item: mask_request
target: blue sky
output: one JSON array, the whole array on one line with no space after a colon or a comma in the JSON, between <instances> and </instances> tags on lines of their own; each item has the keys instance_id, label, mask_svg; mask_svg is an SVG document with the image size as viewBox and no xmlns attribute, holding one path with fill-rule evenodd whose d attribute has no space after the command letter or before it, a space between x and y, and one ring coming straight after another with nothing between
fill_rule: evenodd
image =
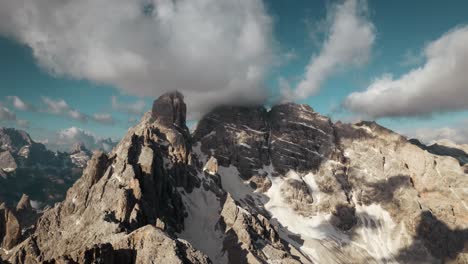
<instances>
[{"instance_id":1,"label":"blue sky","mask_svg":"<svg viewBox=\"0 0 468 264\"><path fill-rule=\"evenodd\" d=\"M74 53L81 41L88 36L82 28L69 23L70 30L55 32L58 21L36 18L42 23L26 24L11 17L21 7L7 6L12 9L8 14L0 12L0 22L4 22L0 30L0 102L15 118L4 114L0 125L22 127L36 139L54 141L62 131L74 126L96 137L120 138L140 115L140 111L148 111L155 96L175 86L189 96L193 85L194 99L198 93L203 96L189 101L189 111L202 112L215 101L240 103L252 89L252 98L257 98L256 93L266 94L267 104L281 99L283 88L278 80L284 79L294 92L304 78L305 70L322 52L339 14L337 10L348 1L265 1L249 0L241 6L230 6L234 18L213 18L214 24L227 31L238 26L235 15L249 12L265 19L249 17L260 29L246 39L248 44L257 48L250 50L233 46L233 53L243 54L248 58L238 65L238 57L224 55L231 51L219 49L225 63L229 65L231 58L233 66L219 69L219 74L223 75L225 71L238 71L247 65L262 69L258 80L239 82L239 92L231 92L232 88L212 87L204 97L204 86L224 84L226 79L206 80L201 75L200 84L187 76L187 82L173 81L198 72L190 67L190 60L181 65L188 67L178 72L179 66L170 68L175 77L166 78L167 72L155 72L153 79L114 64L125 62L138 65L140 61L127 56L119 60L113 60L119 53L108 55L108 51L116 50L120 51L129 46L114 46L120 35L132 39L135 33L109 23L95 40L89 32L89 37L100 49L87 50L86 60L97 60L80 68L83 53ZM468 143L468 132L463 130L468 119L468 98L457 100L459 106L434 102L432 97L423 102L417 95L414 104L434 104L434 109L421 106L396 113L369 104L369 109L375 109L375 115L365 115L356 110L368 106L358 100L349 108L341 107L352 92L364 92L386 74L392 74L394 79L398 79L413 70L423 66L431 60L423 54L426 47L446 34L468 24L468 2L463 0L443 1L350 1L356 2L358 10L354 16L372 31L363 62L338 65L320 84L316 91L305 96L287 98L297 102L309 104L317 111L336 120L354 121L361 118L374 119L392 129L428 140L453 136L458 143ZM126 45L139 47L151 56L150 63L172 64L179 56L165 57L166 47L153 51L147 43L168 37L185 41L171 43L170 48L182 46L188 39L203 44L201 49L209 44L227 45L236 33L225 33L209 38L194 39L191 32L174 36L161 30L153 32L150 27L140 25L138 29L149 31L134 36L135 42ZM219 68L210 68L209 63L216 65L216 49L202 51L193 58L215 74ZM183 13L178 17L172 13L175 27L181 24L182 16L207 19L213 13ZM56 103L63 99L67 106L55 112L44 102L44 96ZM16 108L10 96L15 96L33 107L29 109ZM162 21L165 17L162 1L151 2L160 13L154 15ZM42 31L47 38L45 50L33 36ZM203 20L194 30L197 37L208 31ZM54 1L44 1L43 7L31 1L31 7L41 11ZM447 85L454 91L467 90L456 83ZM120 22L115 16L126 16L124 11L108 15ZM82 115L72 119L69 111L76 111ZM127 7L123 0L118 0L115 7ZM94 119L94 115L106 116L104 122ZM56 12L74 12L58 6ZM455 47L454 52L466 54L464 49ZM464 32L456 32L458 38L464 37ZM100 38L109 30L109 38ZM99 65L97 72L92 72L94 65ZM77 34L65 41L69 33ZM444 88L440 88L440 96L444 97ZM419 91L422 95L426 88L422 86ZM159 79L165 88L158 87ZM413 89L401 86L402 91ZM110 74L99 69L110 69ZM26 128L24 123L17 120L25 120L28 124ZM391 87L401 83L391 82ZM155 38L145 37L153 33ZM78 23L80 19L67 22ZM66 71L56 70L62 66ZM217 12L225 10L220 6ZM179 54L186 54L185 48ZM107 0L99 0L103 5Z\"/></svg>"},{"instance_id":2,"label":"blue sky","mask_svg":"<svg viewBox=\"0 0 468 264\"><path fill-rule=\"evenodd\" d=\"M370 62L366 65L356 69L344 71L337 74L324 83L319 93L299 102L309 104L318 112L329 115L336 119L344 118L348 113L337 113L332 109L341 103L347 95L356 90L363 90L376 78L386 73L391 73L397 76L403 74L424 62L422 58L413 64L405 64L406 54L410 53L416 56L428 42L438 39L442 35L455 27L466 25L468 21L468 17L465 12L468 8L468 1L454 1L446 2L434 0L424 1L400 1L368 1L370 19L376 27L376 41ZM276 35L284 49L292 49L298 53L298 59L284 68L279 69L278 73L291 78L296 78L301 75L310 58L310 54L317 53L319 48L309 36L307 22L314 23L321 20L326 16L327 6L336 2L330 1L297 1L297 5L281 0L267 2L276 20ZM395 130L408 132L421 126L435 128L449 126L459 123L464 123L468 116L468 111L459 111L442 114L434 114L430 117L426 116L406 118L379 118L378 122ZM274 75L271 86L275 86Z\"/></svg>"}]
</instances>

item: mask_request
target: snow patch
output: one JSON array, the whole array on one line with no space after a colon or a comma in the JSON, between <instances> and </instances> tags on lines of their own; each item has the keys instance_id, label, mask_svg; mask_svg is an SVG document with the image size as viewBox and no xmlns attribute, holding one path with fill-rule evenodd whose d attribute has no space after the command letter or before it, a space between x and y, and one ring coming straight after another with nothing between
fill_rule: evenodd
<instances>
[{"instance_id":1,"label":"snow patch","mask_svg":"<svg viewBox=\"0 0 468 264\"><path fill-rule=\"evenodd\" d=\"M218 170L218 174L219 174L221 178L221 182L224 190L230 193L234 200L239 201L244 200L248 195L252 195L254 190L246 183L243 181L239 175L239 172L237 168L231 165L230 167L219 166Z\"/></svg>"},{"instance_id":2,"label":"snow patch","mask_svg":"<svg viewBox=\"0 0 468 264\"><path fill-rule=\"evenodd\" d=\"M398 230L398 226L393 221L389 213L377 204L373 204L369 205L356 205L356 215L358 216L360 224L354 231L361 237L352 243L364 249L373 257L378 260L380 259L384 259L394 263L398 262L392 257L396 255L403 244L402 240L406 233L402 224L400 230Z\"/></svg>"},{"instance_id":3,"label":"snow patch","mask_svg":"<svg viewBox=\"0 0 468 264\"><path fill-rule=\"evenodd\" d=\"M310 190L313 198L314 203L320 203L320 202L322 198L322 193L319 188L315 180L315 177L313 173L307 173L303 178L304 182L306 183Z\"/></svg>"},{"instance_id":4,"label":"snow patch","mask_svg":"<svg viewBox=\"0 0 468 264\"><path fill-rule=\"evenodd\" d=\"M348 240L347 236L342 234L329 223L332 214L318 214L314 216L302 216L292 209L289 204L285 203L281 191L281 186L286 180L280 177L273 177L269 176L272 182L272 186L266 194L270 199L265 205L265 209L271 213L272 217L272 223L276 225L280 225L284 227L279 229L280 236L291 244L295 245L302 253L306 255L312 260L319 263L323 260L322 255L326 249L321 244L320 240L331 240L340 243ZM289 178L302 180L296 172L290 171L286 177ZM302 245L298 244L290 235L299 236L303 241ZM312 181L308 179L309 183Z\"/></svg>"},{"instance_id":5,"label":"snow patch","mask_svg":"<svg viewBox=\"0 0 468 264\"><path fill-rule=\"evenodd\" d=\"M224 234L217 226L221 209L220 200L211 191L207 191L202 188L196 188L189 194L181 194L188 215L184 222L184 229L178 236L183 239L188 241L196 248L207 254L214 263L228 263L227 255L223 251L223 246Z\"/></svg>"},{"instance_id":6,"label":"snow patch","mask_svg":"<svg viewBox=\"0 0 468 264\"><path fill-rule=\"evenodd\" d=\"M251 149L251 146L245 143L239 143L239 145L249 149Z\"/></svg>"},{"instance_id":7,"label":"snow patch","mask_svg":"<svg viewBox=\"0 0 468 264\"><path fill-rule=\"evenodd\" d=\"M196 154L196 155L199 159L201 162L206 163L208 159L208 156L204 154L201 150L201 144L202 143L198 142L192 146L192 152Z\"/></svg>"},{"instance_id":8,"label":"snow patch","mask_svg":"<svg viewBox=\"0 0 468 264\"><path fill-rule=\"evenodd\" d=\"M214 136L216 135L216 131L212 130L214 131L212 131L209 133L202 137L202 139L209 137Z\"/></svg>"},{"instance_id":9,"label":"snow patch","mask_svg":"<svg viewBox=\"0 0 468 264\"><path fill-rule=\"evenodd\" d=\"M31 207L37 211L39 211L42 206L42 203L39 201L34 200L30 200L31 206Z\"/></svg>"}]
</instances>

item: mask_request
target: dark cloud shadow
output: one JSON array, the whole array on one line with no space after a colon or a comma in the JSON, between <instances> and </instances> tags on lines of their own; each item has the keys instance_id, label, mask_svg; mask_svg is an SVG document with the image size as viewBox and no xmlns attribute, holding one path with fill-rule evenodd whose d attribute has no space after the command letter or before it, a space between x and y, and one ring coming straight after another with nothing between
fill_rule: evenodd
<instances>
[{"instance_id":1,"label":"dark cloud shadow","mask_svg":"<svg viewBox=\"0 0 468 264\"><path fill-rule=\"evenodd\" d=\"M412 186L412 181L410 176L404 175L395 175L397 176L389 177L388 179L375 182L368 182L364 180L358 182L354 182L351 184L359 184L364 185L368 187L365 192L358 193L356 194L359 202L361 202L366 205L369 205L373 203L389 203L393 201L395 192L400 188L404 186Z\"/></svg>"},{"instance_id":2,"label":"dark cloud shadow","mask_svg":"<svg viewBox=\"0 0 468 264\"><path fill-rule=\"evenodd\" d=\"M414 145L417 146L422 149L427 151L432 154L440 156L448 156L457 159L461 166L462 166L468 163L468 153L460 149L454 147L450 147L438 144L437 143L432 145L428 146L420 142L419 140L415 139L410 139L409 142Z\"/></svg>"},{"instance_id":3,"label":"dark cloud shadow","mask_svg":"<svg viewBox=\"0 0 468 264\"><path fill-rule=\"evenodd\" d=\"M439 263L445 263L450 260L452 261L457 260L453 263L466 263L464 262L458 262L457 258L460 253L468 253L468 229L452 229L440 220L429 211L425 211L421 213L419 223L416 230L415 241L414 243L406 248L400 250L396 258L400 263L419 263L428 261L428 253L433 257L437 259Z\"/></svg>"}]
</instances>

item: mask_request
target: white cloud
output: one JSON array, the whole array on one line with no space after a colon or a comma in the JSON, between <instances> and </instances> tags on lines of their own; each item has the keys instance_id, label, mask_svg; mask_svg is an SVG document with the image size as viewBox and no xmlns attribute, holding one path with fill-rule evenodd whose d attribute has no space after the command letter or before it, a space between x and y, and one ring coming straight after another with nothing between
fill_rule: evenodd
<instances>
[{"instance_id":1,"label":"white cloud","mask_svg":"<svg viewBox=\"0 0 468 264\"><path fill-rule=\"evenodd\" d=\"M412 70L398 78L387 74L377 79L363 92L356 92L349 95L344 103L345 107L355 112L361 113L373 118L386 117L423 116L438 112L448 112L468 109L468 76L467 72L468 66L468 26L453 29L438 39L428 44L424 50L425 64Z\"/></svg>"},{"instance_id":2,"label":"white cloud","mask_svg":"<svg viewBox=\"0 0 468 264\"><path fill-rule=\"evenodd\" d=\"M94 134L88 131L75 127L71 127L60 131L56 134L54 138L49 138L45 140L41 141L51 149L56 150L65 151L69 151L75 143L83 143L87 148L91 150L95 150L100 149L108 152L118 143L109 138L106 139L95 136Z\"/></svg>"},{"instance_id":3,"label":"white cloud","mask_svg":"<svg viewBox=\"0 0 468 264\"><path fill-rule=\"evenodd\" d=\"M16 120L16 114L6 107L0 105L0 121L12 121Z\"/></svg>"},{"instance_id":4,"label":"white cloud","mask_svg":"<svg viewBox=\"0 0 468 264\"><path fill-rule=\"evenodd\" d=\"M93 115L93 120L100 123L105 124L114 124L115 122L115 121L111 115L107 113L97 113Z\"/></svg>"},{"instance_id":5,"label":"white cloud","mask_svg":"<svg viewBox=\"0 0 468 264\"><path fill-rule=\"evenodd\" d=\"M62 99L57 99L55 100L51 98L43 96L41 101L45 104L46 108L42 110L42 111L57 115L62 115L84 123L88 121L89 117L85 114L78 111L70 107L66 101Z\"/></svg>"},{"instance_id":6,"label":"white cloud","mask_svg":"<svg viewBox=\"0 0 468 264\"><path fill-rule=\"evenodd\" d=\"M34 55L40 65L55 75L64 75L112 85L129 94L156 97L167 91L178 90L185 94L189 106L195 111L202 111L216 104L231 102L236 99L242 102L258 101L264 99L263 81L272 59L274 42L272 31L272 21L265 9L262 0L245 0L241 1L223 0L146 0L133 1L123 0L88 0L72 1L50 0L0 0L0 34L12 36L32 49Z\"/></svg>"},{"instance_id":7,"label":"white cloud","mask_svg":"<svg viewBox=\"0 0 468 264\"><path fill-rule=\"evenodd\" d=\"M11 124L16 124L16 125L24 128L28 128L29 126L29 122L25 120L19 119L17 119L16 113L12 111L8 108L0 104L0 121L6 121L10 123Z\"/></svg>"},{"instance_id":8,"label":"white cloud","mask_svg":"<svg viewBox=\"0 0 468 264\"><path fill-rule=\"evenodd\" d=\"M108 125L112 125L115 124L115 121L111 114L107 113L96 113L90 116L77 110L73 108L63 99L53 99L49 97L45 96L41 97L42 104L41 107L37 107L24 101L18 96L7 96L7 98L15 109L22 111L40 112L63 116L69 118L85 123L91 120L97 123ZM5 119L8 115L11 121L12 115L14 115L14 119L16 119L16 115L7 108L4 108L9 111L3 110L3 115ZM20 126L25 127L29 126L29 122L25 120L17 120L17 124ZM140 107L139 102L129 106L130 110L134 110ZM11 114L7 114L8 111Z\"/></svg>"},{"instance_id":9,"label":"white cloud","mask_svg":"<svg viewBox=\"0 0 468 264\"><path fill-rule=\"evenodd\" d=\"M420 128L405 134L411 137L416 138L425 143L430 145L437 142L446 140L454 142L458 144L468 144L468 128L464 127L443 127L439 128Z\"/></svg>"},{"instance_id":10,"label":"white cloud","mask_svg":"<svg viewBox=\"0 0 468 264\"><path fill-rule=\"evenodd\" d=\"M87 122L88 120L88 116L76 110L69 110L68 112L68 116L73 119L83 122Z\"/></svg>"},{"instance_id":11,"label":"white cloud","mask_svg":"<svg viewBox=\"0 0 468 264\"><path fill-rule=\"evenodd\" d=\"M77 110L72 108L65 100L61 99L54 99L47 97L42 97L42 101L46 107L39 111L50 113L52 114L65 116L81 122L85 123L91 120L97 123L109 125L114 125L115 121L111 115L107 113L97 113L90 116Z\"/></svg>"},{"instance_id":12,"label":"white cloud","mask_svg":"<svg viewBox=\"0 0 468 264\"><path fill-rule=\"evenodd\" d=\"M367 5L366 1L360 0L347 0L342 3L334 6L330 9L327 18L328 29L326 33L326 38L318 55L312 57L309 64L306 69L305 75L299 83L294 91L288 90L283 90L285 97L292 99L304 99L318 92L323 82L338 70L357 65L361 65L368 61L375 38L375 32L373 24L369 21L366 14L367 10Z\"/></svg>"},{"instance_id":13,"label":"white cloud","mask_svg":"<svg viewBox=\"0 0 468 264\"><path fill-rule=\"evenodd\" d=\"M22 111L34 111L35 109L33 106L25 102L20 98L17 96L7 96L7 99L11 101L15 109Z\"/></svg>"},{"instance_id":14,"label":"white cloud","mask_svg":"<svg viewBox=\"0 0 468 264\"><path fill-rule=\"evenodd\" d=\"M112 108L115 110L126 113L138 115L141 115L145 109L146 105L144 101L142 100L135 101L134 103L123 103L119 101L118 100L116 96L112 96L111 98Z\"/></svg>"},{"instance_id":15,"label":"white cloud","mask_svg":"<svg viewBox=\"0 0 468 264\"><path fill-rule=\"evenodd\" d=\"M59 99L55 100L51 98L43 96L42 98L42 102L46 105L46 108L43 110L50 113L59 115L60 114L65 114L69 111L71 110L71 109L67 102L66 103L63 99Z\"/></svg>"}]
</instances>

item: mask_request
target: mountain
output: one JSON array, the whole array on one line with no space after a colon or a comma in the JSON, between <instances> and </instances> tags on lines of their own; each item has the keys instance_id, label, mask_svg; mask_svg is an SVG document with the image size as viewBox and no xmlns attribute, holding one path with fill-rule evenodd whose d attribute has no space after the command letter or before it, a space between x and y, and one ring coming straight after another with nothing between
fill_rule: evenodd
<instances>
[{"instance_id":1,"label":"mountain","mask_svg":"<svg viewBox=\"0 0 468 264\"><path fill-rule=\"evenodd\" d=\"M317 113L309 106L290 103L277 105L268 110L261 106L222 106L215 108L200 120L192 135L186 125L186 106L179 92L164 94L154 102L152 110L144 115L139 124L132 128L111 153L95 152L82 175L68 191L65 200L44 211L36 223L34 232L22 242L2 251L2 258L9 263L464 263L468 262L468 191L468 175L458 160L450 156L435 154L374 122L362 122L354 124L335 123Z\"/></svg>"},{"instance_id":2,"label":"mountain","mask_svg":"<svg viewBox=\"0 0 468 264\"><path fill-rule=\"evenodd\" d=\"M67 189L78 179L92 154L82 146L69 153L57 152L53 152L49 150L42 144L33 141L28 134L24 131L11 128L0 128L0 186L0 201L4 202L11 206L15 204L21 197L23 193L27 193L36 204L51 205L55 202L63 200Z\"/></svg>"},{"instance_id":3,"label":"mountain","mask_svg":"<svg viewBox=\"0 0 468 264\"><path fill-rule=\"evenodd\" d=\"M83 143L79 142L73 145L69 153L72 163L78 167L83 168L84 168L92 155L92 152L86 148L86 147Z\"/></svg>"}]
</instances>

